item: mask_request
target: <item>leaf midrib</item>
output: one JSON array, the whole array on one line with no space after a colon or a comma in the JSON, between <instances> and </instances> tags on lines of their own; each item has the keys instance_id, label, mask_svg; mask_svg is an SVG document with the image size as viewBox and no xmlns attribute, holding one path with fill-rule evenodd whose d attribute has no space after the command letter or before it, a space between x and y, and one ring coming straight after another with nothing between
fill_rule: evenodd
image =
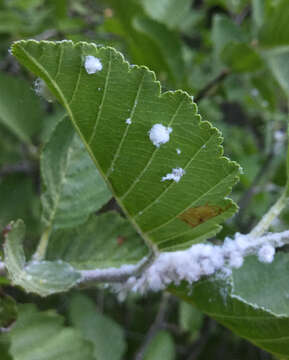
<instances>
[{"instance_id":1,"label":"leaf midrib","mask_svg":"<svg viewBox=\"0 0 289 360\"><path fill-rule=\"evenodd\" d=\"M119 199L110 183L102 170L89 145L86 141L76 122L72 111L69 104L66 99L64 95L58 85L51 76L39 62L33 57L18 43L19 48L20 48L28 59L40 70L51 83L54 88L56 92L59 96L71 119L77 131L87 150L94 162L97 168L102 176L106 182L113 195L119 204L125 214L132 224L136 230L141 236L148 247L154 254L158 253L157 245L151 241L149 237L144 234L136 222L132 218L129 214L127 210Z\"/></svg>"}]
</instances>

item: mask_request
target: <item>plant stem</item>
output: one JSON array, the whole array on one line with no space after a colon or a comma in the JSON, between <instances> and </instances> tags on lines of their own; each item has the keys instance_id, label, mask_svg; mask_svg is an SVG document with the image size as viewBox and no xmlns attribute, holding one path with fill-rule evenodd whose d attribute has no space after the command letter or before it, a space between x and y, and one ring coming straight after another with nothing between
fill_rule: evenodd
<instances>
[{"instance_id":1,"label":"plant stem","mask_svg":"<svg viewBox=\"0 0 289 360\"><path fill-rule=\"evenodd\" d=\"M87 286L97 282L105 282L112 283L125 282L129 278L133 276L137 276L143 272L146 268L152 264L155 258L154 253L150 253L152 254L147 257L143 258L140 262L134 265L124 265L119 268L98 269L90 270L80 270L82 277L78 282L78 285L81 287Z\"/></svg>"},{"instance_id":2,"label":"plant stem","mask_svg":"<svg viewBox=\"0 0 289 360\"><path fill-rule=\"evenodd\" d=\"M5 276L6 274L6 267L4 263L0 261L0 276Z\"/></svg>"},{"instance_id":3,"label":"plant stem","mask_svg":"<svg viewBox=\"0 0 289 360\"><path fill-rule=\"evenodd\" d=\"M36 251L33 256L33 260L38 261L42 261L45 256L52 228L53 227L49 226L43 232L41 237Z\"/></svg>"},{"instance_id":4,"label":"plant stem","mask_svg":"<svg viewBox=\"0 0 289 360\"><path fill-rule=\"evenodd\" d=\"M228 69L224 69L218 76L211 81L202 89L194 96L194 102L198 102L204 98L207 97L211 90L216 87L228 76L230 72Z\"/></svg>"},{"instance_id":5,"label":"plant stem","mask_svg":"<svg viewBox=\"0 0 289 360\"><path fill-rule=\"evenodd\" d=\"M162 296L162 299L160 304L159 309L154 322L151 326L144 340L144 341L136 355L134 359L137 360L143 360L146 351L153 338L162 327L166 316L170 298L172 296L168 293L164 292Z\"/></svg>"},{"instance_id":6,"label":"plant stem","mask_svg":"<svg viewBox=\"0 0 289 360\"><path fill-rule=\"evenodd\" d=\"M263 217L260 222L256 225L249 235L255 238L259 237L266 232L269 228L273 220L277 217L278 217L282 210L285 208L289 201L289 199L287 195L287 188L285 191L277 201L269 210Z\"/></svg>"}]
</instances>

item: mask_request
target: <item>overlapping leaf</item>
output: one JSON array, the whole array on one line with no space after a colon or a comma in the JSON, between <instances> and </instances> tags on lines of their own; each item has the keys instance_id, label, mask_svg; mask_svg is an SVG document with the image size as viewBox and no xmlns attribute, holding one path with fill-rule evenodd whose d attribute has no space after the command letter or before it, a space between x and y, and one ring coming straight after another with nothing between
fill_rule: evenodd
<instances>
[{"instance_id":1,"label":"overlapping leaf","mask_svg":"<svg viewBox=\"0 0 289 360\"><path fill-rule=\"evenodd\" d=\"M105 29L114 34L121 36L128 46L130 57L134 63L140 65L145 64L155 71L174 86L183 86L183 82L185 78L185 67L181 44L180 37L176 32L168 28L163 24L154 20L150 17L146 15L140 3L134 0L128 0L124 2L117 0L105 0L112 8L115 15L111 18L107 19L104 25Z\"/></svg>"},{"instance_id":2,"label":"overlapping leaf","mask_svg":"<svg viewBox=\"0 0 289 360\"><path fill-rule=\"evenodd\" d=\"M25 256L22 243L24 239L25 231L24 223L20 220L10 224L12 230L7 233L4 245L5 264L10 278L13 284L20 286L28 292L36 293L42 296L46 296L54 293L68 291L71 287L76 285L77 281L80 277L80 274L73 269L69 264L61 261L49 262L50 261L34 262L36 261L26 262Z\"/></svg>"},{"instance_id":3,"label":"overlapping leaf","mask_svg":"<svg viewBox=\"0 0 289 360\"><path fill-rule=\"evenodd\" d=\"M3 328L11 326L12 323L16 320L17 316L17 307L16 303L13 298L9 297L11 296L5 295L1 290L0 295L0 327Z\"/></svg>"},{"instance_id":4,"label":"overlapping leaf","mask_svg":"<svg viewBox=\"0 0 289 360\"><path fill-rule=\"evenodd\" d=\"M16 42L13 46L13 53L19 61L38 76L43 78L52 92L65 107L72 121L87 149L101 173L111 188L116 199L137 230L149 245L163 250L168 249L184 248L195 242L201 241L215 234L220 228L219 223L234 213L237 207L226 197L235 181L239 170L237 164L223 157L220 133L207 122L201 121L195 105L187 94L181 91L160 93L160 85L155 80L154 74L144 67L132 66L125 62L121 54L110 48L97 47L93 44L65 42L37 42L32 40ZM158 148L153 145L147 134L156 123L172 127L170 141ZM95 56L100 60L103 66L102 70L94 74L88 74L84 67L84 60L87 55ZM163 177L177 167L183 168L185 174L179 182L169 181L161 181ZM129 117L131 124L126 123Z\"/></svg>"},{"instance_id":5,"label":"overlapping leaf","mask_svg":"<svg viewBox=\"0 0 289 360\"><path fill-rule=\"evenodd\" d=\"M112 267L118 267L124 264L132 264L136 263L146 256L148 251L142 240L128 221L115 212L109 212L96 216L92 215L88 221L81 226L69 229L55 231L52 235L49 244L47 254L47 259L52 261L61 259L69 263L74 267L78 269L88 269Z\"/></svg>"},{"instance_id":6,"label":"overlapping leaf","mask_svg":"<svg viewBox=\"0 0 289 360\"><path fill-rule=\"evenodd\" d=\"M64 318L52 311L38 312L33 304L21 305L19 317L9 334L11 344L10 348L10 352L14 360L54 360L58 359L65 360L94 360L92 353L92 347L90 343L84 340L78 331L71 327L64 327Z\"/></svg>"},{"instance_id":7,"label":"overlapping leaf","mask_svg":"<svg viewBox=\"0 0 289 360\"><path fill-rule=\"evenodd\" d=\"M258 34L259 44L264 57L267 61L276 79L284 90L288 98L289 94L289 75L288 66L289 52L288 48L289 42L289 30L288 26L289 4L287 0L282 0L276 4L275 8L268 12L263 14L263 24L260 29Z\"/></svg>"},{"instance_id":8,"label":"overlapping leaf","mask_svg":"<svg viewBox=\"0 0 289 360\"><path fill-rule=\"evenodd\" d=\"M2 123L22 141L27 143L31 142L31 136L36 134L41 128L41 126L43 115L39 98L36 95L32 90L28 83L21 79L12 77L2 73L0 75L0 122Z\"/></svg>"},{"instance_id":9,"label":"overlapping leaf","mask_svg":"<svg viewBox=\"0 0 289 360\"><path fill-rule=\"evenodd\" d=\"M52 134L50 139L43 149L41 161L41 166L43 178L46 185L46 191L42 197L43 212L42 217L43 221L46 226L52 226L56 229L61 228L73 227L85 222L90 214L97 210L109 200L111 194L104 181L99 174L87 152L79 137L75 132L67 118L60 123Z\"/></svg>"},{"instance_id":10,"label":"overlapping leaf","mask_svg":"<svg viewBox=\"0 0 289 360\"><path fill-rule=\"evenodd\" d=\"M287 254L276 254L274 262L270 264L259 263L256 258L252 257L247 260L241 269L235 270L231 279L224 280L218 279L212 279L201 281L195 284L192 291L185 288L177 288L176 293L188 302L192 302L200 309L218 321L232 330L240 336L245 338L264 349L283 359L289 359L289 344L288 340L289 316L288 296L289 292L288 280L289 260Z\"/></svg>"},{"instance_id":11,"label":"overlapping leaf","mask_svg":"<svg viewBox=\"0 0 289 360\"><path fill-rule=\"evenodd\" d=\"M154 336L148 346L144 355L144 360L156 360L161 359L174 360L176 357L176 351L173 337L172 336L168 331L160 330L162 331L157 332L155 336Z\"/></svg>"},{"instance_id":12,"label":"overlapping leaf","mask_svg":"<svg viewBox=\"0 0 289 360\"><path fill-rule=\"evenodd\" d=\"M92 300L84 295L78 294L71 299L70 308L70 319L75 328L78 329L84 338L92 343L94 348L94 360L122 360L126 347L124 336L124 332L121 326L107 316L98 312Z\"/></svg>"},{"instance_id":13,"label":"overlapping leaf","mask_svg":"<svg viewBox=\"0 0 289 360\"><path fill-rule=\"evenodd\" d=\"M191 0L174 1L176 0L161 0L157 1L153 0L139 0L145 11L151 18L163 23L169 28L173 29L176 28L181 28L184 22L188 21L188 18L192 17L191 4Z\"/></svg>"}]
</instances>

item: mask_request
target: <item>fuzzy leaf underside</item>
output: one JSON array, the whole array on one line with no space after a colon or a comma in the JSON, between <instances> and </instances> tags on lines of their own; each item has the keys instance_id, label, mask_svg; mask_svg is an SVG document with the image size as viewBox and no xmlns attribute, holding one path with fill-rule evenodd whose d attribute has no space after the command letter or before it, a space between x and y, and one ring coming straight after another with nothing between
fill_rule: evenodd
<instances>
[{"instance_id":1,"label":"fuzzy leaf underside","mask_svg":"<svg viewBox=\"0 0 289 360\"><path fill-rule=\"evenodd\" d=\"M47 251L47 259L51 261L55 261L60 259L71 264L74 268L82 270L87 269L104 268L113 267L117 268L124 264L135 264L148 255L148 250L141 238L136 232L127 219L125 219L115 212L107 212L98 216L92 215L87 222L80 226L72 229L63 229L54 231L50 239Z\"/></svg>"},{"instance_id":2,"label":"fuzzy leaf underside","mask_svg":"<svg viewBox=\"0 0 289 360\"><path fill-rule=\"evenodd\" d=\"M111 194L102 178L99 174L79 137L75 132L67 116L61 121L52 134L50 140L46 143L42 152L41 161L41 167L43 179L46 186L46 190L41 199L43 210L42 217L43 223L47 226L51 226L55 229L68 228L77 226L85 222L90 214L98 210L109 200Z\"/></svg>"},{"instance_id":3,"label":"fuzzy leaf underside","mask_svg":"<svg viewBox=\"0 0 289 360\"><path fill-rule=\"evenodd\" d=\"M41 296L46 296L54 293L68 291L69 289L77 284L77 280L80 278L80 274L72 268L69 264L62 261L56 261L52 262L48 261L36 262L26 262L25 256L22 243L25 235L25 226L22 220L10 223L11 229L7 234L5 238L4 249L4 258L6 267L10 278L13 284L20 286L28 293L35 293Z\"/></svg>"},{"instance_id":4,"label":"fuzzy leaf underside","mask_svg":"<svg viewBox=\"0 0 289 360\"><path fill-rule=\"evenodd\" d=\"M65 107L76 129L100 172L110 187L116 199L137 230L148 244L161 250L174 250L187 247L194 243L202 241L215 234L220 228L219 223L231 216L236 210L236 205L226 197L237 179L239 168L237 164L222 156L223 152L221 145L222 139L218 130L205 121L201 121L191 97L181 91L160 93L160 85L155 79L154 73L145 67L131 66L125 61L120 53L112 49L81 42L75 44L70 41L52 42L28 40L16 42L12 47L13 55L27 68L45 81L52 92ZM169 141L158 148L150 141L148 134L153 125L158 123L173 128ZM188 210L205 206L215 209L214 217L192 219L193 225L179 218ZM83 64L87 55L95 56L101 61L103 69L94 74L87 74ZM161 181L163 177L177 167L183 168L186 172L179 182L169 181ZM128 117L131 121L130 125L125 122ZM181 154L177 153L176 149L181 149Z\"/></svg>"}]
</instances>

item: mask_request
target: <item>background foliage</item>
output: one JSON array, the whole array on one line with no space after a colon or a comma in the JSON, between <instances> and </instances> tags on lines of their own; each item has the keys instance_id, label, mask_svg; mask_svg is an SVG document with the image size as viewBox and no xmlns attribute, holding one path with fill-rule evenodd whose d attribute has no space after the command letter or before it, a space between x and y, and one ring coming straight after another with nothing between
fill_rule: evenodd
<instances>
[{"instance_id":1,"label":"background foliage","mask_svg":"<svg viewBox=\"0 0 289 360\"><path fill-rule=\"evenodd\" d=\"M109 0L97 1L1 0L0 8L0 225L3 230L10 220L23 219L26 225L24 247L27 258L33 253L41 235L52 233L47 259L57 262L59 268L67 269L67 262L81 268L117 266L124 262L135 263L146 253L146 249L123 217L113 211L120 212L104 182L94 170L92 162L57 102L48 102L33 92L33 77L23 69L7 51L13 41L20 39L90 41L104 45L111 45L122 52L132 64L145 65L155 72L164 90L184 89L193 96L203 118L222 130L226 155L240 163L243 169L239 184L234 188L233 197L240 207L239 213L227 222L215 240L221 240L237 231L248 232L277 198L286 181L287 100L289 91L288 52L288 31L289 5L287 0L180 0ZM270 355L230 332L192 306L171 295L151 294L145 297L133 295L120 304L115 296L102 287L79 292L75 290L43 299L27 294L1 278L2 289L0 294L6 315L1 321L2 330L0 348L3 359L64 359L68 358L107 359L177 359L271 359ZM287 282L288 263L286 254L280 254L273 268L257 265L251 258L234 277L234 299L230 298L223 309L223 298L208 281L201 282L195 289L194 302L199 308L230 328L236 333L275 353L288 353L288 327ZM10 266L15 267L19 274L16 283L30 287L39 270L36 266L27 270L23 278L23 253L17 253ZM272 232L288 229L289 219L287 210L271 226ZM72 190L76 184L81 184L77 191L84 203L78 205L81 212L74 218ZM219 317L214 308L210 313L210 299L215 296L219 305ZM239 300L238 296L265 309L256 311ZM68 289L76 279L68 270L65 285ZM173 292L186 300L192 301L180 288ZM50 284L42 283L36 285L45 295ZM229 318L233 312L241 314L241 320ZM5 332L16 318L12 331ZM53 287L57 288L59 279L54 279ZM47 267L48 281L52 270ZM21 223L17 231L24 232ZM195 300L206 298L206 303ZM280 294L272 299L271 294ZM265 312L270 307L271 315Z\"/></svg>"}]
</instances>

